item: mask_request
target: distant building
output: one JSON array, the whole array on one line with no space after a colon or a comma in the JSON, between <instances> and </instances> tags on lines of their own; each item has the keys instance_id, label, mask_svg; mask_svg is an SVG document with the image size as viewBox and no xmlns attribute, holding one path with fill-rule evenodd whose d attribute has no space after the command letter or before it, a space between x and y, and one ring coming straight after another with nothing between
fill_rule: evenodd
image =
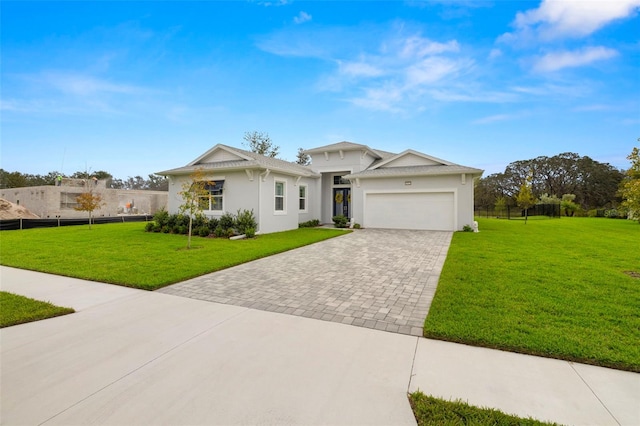
<instances>
[{"instance_id":1,"label":"distant building","mask_svg":"<svg viewBox=\"0 0 640 426\"><path fill-rule=\"evenodd\" d=\"M86 216L86 212L74 210L78 205L76 200L79 195L88 190L101 195L105 205L93 212L93 217L111 217L121 215L130 215L143 214L152 215L159 210L167 208L168 196L168 191L130 190L106 188L107 180L63 178L54 185L0 189L0 197L6 200L26 208L41 218L82 218Z\"/></svg>"}]
</instances>

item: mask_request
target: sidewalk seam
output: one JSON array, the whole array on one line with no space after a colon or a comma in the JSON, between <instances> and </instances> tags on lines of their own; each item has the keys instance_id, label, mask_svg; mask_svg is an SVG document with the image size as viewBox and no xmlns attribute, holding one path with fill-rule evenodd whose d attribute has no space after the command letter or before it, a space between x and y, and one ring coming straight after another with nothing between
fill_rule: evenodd
<instances>
[{"instance_id":1,"label":"sidewalk seam","mask_svg":"<svg viewBox=\"0 0 640 426\"><path fill-rule=\"evenodd\" d=\"M574 371L581 380L587 387L600 403L610 415L618 425L621 425L620 421L615 417L615 416L608 408L600 398L589 384L580 374L576 369L573 362L568 362L568 363L573 371Z\"/></svg>"},{"instance_id":2,"label":"sidewalk seam","mask_svg":"<svg viewBox=\"0 0 640 426\"><path fill-rule=\"evenodd\" d=\"M79 400L55 414L40 423L39 426L43 425L60 415L103 391L127 377L133 374L147 366L164 357L168 354L172 352L204 334L234 318L247 312L250 309L247 308L227 318L198 333L147 361L97 390Z\"/></svg>"},{"instance_id":3,"label":"sidewalk seam","mask_svg":"<svg viewBox=\"0 0 640 426\"><path fill-rule=\"evenodd\" d=\"M418 345L420 337L416 337L416 342L413 355L412 362L409 379L407 389L407 394L411 393L410 392L411 385L412 379L414 375L414 371L415 361L417 353Z\"/></svg>"}]
</instances>

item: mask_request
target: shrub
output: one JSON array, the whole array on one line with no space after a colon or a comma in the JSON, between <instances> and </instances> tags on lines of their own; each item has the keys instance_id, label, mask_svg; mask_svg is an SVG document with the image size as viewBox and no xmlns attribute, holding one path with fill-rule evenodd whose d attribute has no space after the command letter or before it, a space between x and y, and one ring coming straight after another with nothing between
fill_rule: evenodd
<instances>
[{"instance_id":1,"label":"shrub","mask_svg":"<svg viewBox=\"0 0 640 426\"><path fill-rule=\"evenodd\" d=\"M618 218L618 211L615 209L610 209L605 211L605 217L610 218Z\"/></svg>"},{"instance_id":2,"label":"shrub","mask_svg":"<svg viewBox=\"0 0 640 426\"><path fill-rule=\"evenodd\" d=\"M147 222L145 225L145 231L148 232L154 232L155 228L156 228L156 224L153 222Z\"/></svg>"},{"instance_id":3,"label":"shrub","mask_svg":"<svg viewBox=\"0 0 640 426\"><path fill-rule=\"evenodd\" d=\"M210 233L208 226L202 226L198 228L197 229L197 234L201 237L208 237Z\"/></svg>"},{"instance_id":4,"label":"shrub","mask_svg":"<svg viewBox=\"0 0 640 426\"><path fill-rule=\"evenodd\" d=\"M225 230L229 229L234 227L235 223L235 219L233 215L230 213L226 213L220 217L219 221L219 225Z\"/></svg>"},{"instance_id":5,"label":"shrub","mask_svg":"<svg viewBox=\"0 0 640 426\"><path fill-rule=\"evenodd\" d=\"M469 225L464 225L462 231L465 232L473 232L473 227Z\"/></svg>"},{"instance_id":6,"label":"shrub","mask_svg":"<svg viewBox=\"0 0 640 426\"><path fill-rule=\"evenodd\" d=\"M592 210L588 210L587 215L589 217L598 217L598 210L596 209L590 209Z\"/></svg>"},{"instance_id":7,"label":"shrub","mask_svg":"<svg viewBox=\"0 0 640 426\"><path fill-rule=\"evenodd\" d=\"M170 229L168 225L165 225L161 227L161 232L164 233L169 233L171 229Z\"/></svg>"},{"instance_id":8,"label":"shrub","mask_svg":"<svg viewBox=\"0 0 640 426\"><path fill-rule=\"evenodd\" d=\"M233 228L229 228L225 230L226 234L226 237L229 238L233 237L235 234L235 232Z\"/></svg>"},{"instance_id":9,"label":"shrub","mask_svg":"<svg viewBox=\"0 0 640 426\"><path fill-rule=\"evenodd\" d=\"M337 215L332 218L336 228L346 228L347 226L348 218L343 215Z\"/></svg>"},{"instance_id":10,"label":"shrub","mask_svg":"<svg viewBox=\"0 0 640 426\"><path fill-rule=\"evenodd\" d=\"M251 211L248 210L241 210L239 209L237 213L235 222L235 226L240 234L246 234L247 229L251 228L255 231L257 227L257 223L252 209Z\"/></svg>"},{"instance_id":11,"label":"shrub","mask_svg":"<svg viewBox=\"0 0 640 426\"><path fill-rule=\"evenodd\" d=\"M223 226L218 225L215 229L214 232L214 236L220 238L225 236L225 230L221 227Z\"/></svg>"},{"instance_id":12,"label":"shrub","mask_svg":"<svg viewBox=\"0 0 640 426\"><path fill-rule=\"evenodd\" d=\"M359 223L355 223L354 225L354 229L361 229L361 225Z\"/></svg>"},{"instance_id":13,"label":"shrub","mask_svg":"<svg viewBox=\"0 0 640 426\"><path fill-rule=\"evenodd\" d=\"M215 230L219 225L219 220L216 218L210 218L208 222L208 226L209 228L211 233L215 232Z\"/></svg>"},{"instance_id":14,"label":"shrub","mask_svg":"<svg viewBox=\"0 0 640 426\"><path fill-rule=\"evenodd\" d=\"M156 212L153 217L153 221L161 227L168 224L169 213L165 210L163 209Z\"/></svg>"},{"instance_id":15,"label":"shrub","mask_svg":"<svg viewBox=\"0 0 640 426\"><path fill-rule=\"evenodd\" d=\"M318 219L314 219L306 222L299 223L299 228L305 228L316 227L320 225L320 221Z\"/></svg>"},{"instance_id":16,"label":"shrub","mask_svg":"<svg viewBox=\"0 0 640 426\"><path fill-rule=\"evenodd\" d=\"M254 238L256 233L255 228L249 227L250 228L246 228L244 234L245 234L247 238Z\"/></svg>"}]
</instances>

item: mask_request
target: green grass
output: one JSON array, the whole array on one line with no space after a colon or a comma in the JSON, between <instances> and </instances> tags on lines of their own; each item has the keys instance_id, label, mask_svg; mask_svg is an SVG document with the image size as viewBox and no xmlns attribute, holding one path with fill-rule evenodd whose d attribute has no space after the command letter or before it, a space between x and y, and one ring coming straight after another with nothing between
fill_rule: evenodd
<instances>
[{"instance_id":1,"label":"green grass","mask_svg":"<svg viewBox=\"0 0 640 426\"><path fill-rule=\"evenodd\" d=\"M59 307L47 302L44 302L2 291L0 291L0 328L8 327L15 325L54 317L64 315L75 312L72 308Z\"/></svg>"},{"instance_id":2,"label":"green grass","mask_svg":"<svg viewBox=\"0 0 640 426\"><path fill-rule=\"evenodd\" d=\"M187 236L144 232L144 223L117 223L113 224L95 225L90 229L86 226L72 226L56 228L44 228L15 231L3 231L0 235L0 261L2 265L151 290L194 277L334 237L344 235L344 230L308 228L262 235L255 239L235 240L192 237L192 249L186 250Z\"/></svg>"},{"instance_id":3,"label":"green grass","mask_svg":"<svg viewBox=\"0 0 640 426\"><path fill-rule=\"evenodd\" d=\"M422 392L418 391L409 395L410 403L419 426L434 425L474 425L519 426L551 425L556 423L545 423L529 418L525 419L505 414L503 412L493 409L473 407L461 401L448 401L424 395Z\"/></svg>"},{"instance_id":4,"label":"green grass","mask_svg":"<svg viewBox=\"0 0 640 426\"><path fill-rule=\"evenodd\" d=\"M427 337L640 372L640 280L628 272L640 272L640 226L634 221L591 218L529 219L527 224L520 220L479 219L480 233L455 233L433 302L425 322L424 333Z\"/></svg>"}]
</instances>

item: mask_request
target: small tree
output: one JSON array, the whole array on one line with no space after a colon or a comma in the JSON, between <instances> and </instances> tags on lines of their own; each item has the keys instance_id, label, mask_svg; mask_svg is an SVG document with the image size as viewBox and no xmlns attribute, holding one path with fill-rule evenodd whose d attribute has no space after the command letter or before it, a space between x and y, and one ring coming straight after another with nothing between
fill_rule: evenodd
<instances>
[{"instance_id":1,"label":"small tree","mask_svg":"<svg viewBox=\"0 0 640 426\"><path fill-rule=\"evenodd\" d=\"M92 217L93 211L102 207L105 203L102 198L101 194L95 194L90 190L89 190L79 195L76 199L78 206L73 208L77 211L84 211L88 212L89 216L89 229L91 229L92 221Z\"/></svg>"},{"instance_id":2,"label":"small tree","mask_svg":"<svg viewBox=\"0 0 640 426\"><path fill-rule=\"evenodd\" d=\"M189 217L187 250L191 248L191 242L193 219L196 216L202 214L202 207L201 200L209 195L209 192L206 187L209 183L205 178L204 172L200 169L196 169L189 177L187 181L182 184L182 189L179 193L184 202L179 209L181 213L185 214Z\"/></svg>"},{"instance_id":3,"label":"small tree","mask_svg":"<svg viewBox=\"0 0 640 426\"><path fill-rule=\"evenodd\" d=\"M577 195L574 194L565 194L562 196L561 207L565 212L565 216L573 216L575 212L579 207L574 201Z\"/></svg>"},{"instance_id":4,"label":"small tree","mask_svg":"<svg viewBox=\"0 0 640 426\"><path fill-rule=\"evenodd\" d=\"M634 147L631 153L627 158L631 161L632 165L626 172L626 175L620 186L620 193L623 197L623 201L621 205L629 210L630 217L637 219L640 223L640 150L638 147Z\"/></svg>"},{"instance_id":5,"label":"small tree","mask_svg":"<svg viewBox=\"0 0 640 426\"><path fill-rule=\"evenodd\" d=\"M525 224L527 223L528 215L528 209L536 204L536 199L533 194L531 189L531 185L530 178L527 178L523 183L520 188L520 190L516 198L517 205L525 211Z\"/></svg>"},{"instance_id":6,"label":"small tree","mask_svg":"<svg viewBox=\"0 0 640 426\"><path fill-rule=\"evenodd\" d=\"M246 132L244 136L244 140L246 141L244 145L248 146L251 151L255 153L273 158L278 156L280 147L273 144L268 134L262 132L254 131L252 132Z\"/></svg>"},{"instance_id":7,"label":"small tree","mask_svg":"<svg viewBox=\"0 0 640 426\"><path fill-rule=\"evenodd\" d=\"M296 163L300 165L304 165L305 166L310 164L311 160L310 156L304 152L303 148L298 148Z\"/></svg>"}]
</instances>

